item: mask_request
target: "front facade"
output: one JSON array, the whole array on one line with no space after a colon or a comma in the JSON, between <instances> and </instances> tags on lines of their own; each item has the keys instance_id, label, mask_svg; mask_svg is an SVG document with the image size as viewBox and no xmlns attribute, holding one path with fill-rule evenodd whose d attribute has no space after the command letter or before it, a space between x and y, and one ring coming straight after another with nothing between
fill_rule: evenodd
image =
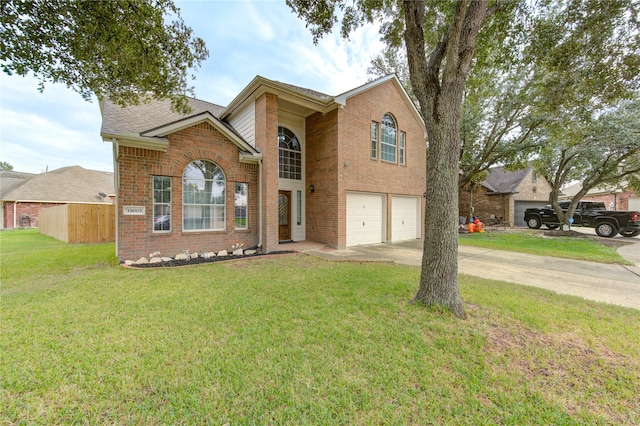
<instances>
[{"instance_id":1,"label":"front facade","mask_svg":"<svg viewBox=\"0 0 640 426\"><path fill-rule=\"evenodd\" d=\"M134 259L158 251L169 256L184 252L203 252L258 247L264 252L278 251L280 242L305 240L319 242L338 248L353 245L421 238L423 230L426 151L425 129L418 113L395 76L388 76L337 96L330 96L257 76L226 108L191 98L192 114L184 116L171 112L167 103L153 101L147 104L123 109L107 101L102 103L103 124L101 133L104 140L113 143L117 197L117 251L120 259Z\"/></svg>"},{"instance_id":2,"label":"front facade","mask_svg":"<svg viewBox=\"0 0 640 426\"><path fill-rule=\"evenodd\" d=\"M460 216L467 219L471 216L478 217L485 225L526 226L524 219L524 211L528 208L543 207L549 203L549 195L552 188L545 178L537 174L531 167L514 171L508 171L501 167L495 167L490 169L485 180L471 189L466 188L460 192Z\"/></svg>"}]
</instances>

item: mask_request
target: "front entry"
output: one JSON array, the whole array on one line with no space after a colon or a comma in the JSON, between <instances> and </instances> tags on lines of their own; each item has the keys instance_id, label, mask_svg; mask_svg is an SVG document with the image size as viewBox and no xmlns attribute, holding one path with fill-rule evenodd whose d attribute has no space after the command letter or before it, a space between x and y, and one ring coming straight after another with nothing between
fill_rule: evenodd
<instances>
[{"instance_id":1,"label":"front entry","mask_svg":"<svg viewBox=\"0 0 640 426\"><path fill-rule=\"evenodd\" d=\"M279 241L287 241L291 239L290 213L291 211L291 191L279 191L278 202L279 231Z\"/></svg>"}]
</instances>

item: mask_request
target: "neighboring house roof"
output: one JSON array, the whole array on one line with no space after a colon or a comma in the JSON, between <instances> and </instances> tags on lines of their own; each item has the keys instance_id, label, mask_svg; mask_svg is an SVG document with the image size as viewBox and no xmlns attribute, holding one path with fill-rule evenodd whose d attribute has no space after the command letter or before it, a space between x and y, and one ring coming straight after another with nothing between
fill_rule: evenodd
<instances>
[{"instance_id":1,"label":"neighboring house roof","mask_svg":"<svg viewBox=\"0 0 640 426\"><path fill-rule=\"evenodd\" d=\"M532 168L528 168L514 171L508 171L501 167L496 167L489 169L489 173L486 179L480 184L491 192L499 194L512 194L517 192L517 188L530 171Z\"/></svg>"},{"instance_id":2,"label":"neighboring house roof","mask_svg":"<svg viewBox=\"0 0 640 426\"><path fill-rule=\"evenodd\" d=\"M629 187L629 183L623 180L619 185L613 186L604 186L592 188L584 195L588 196L608 194L624 192L622 191L628 187ZM582 185L581 181L576 183L562 189L562 196L559 198L567 199L571 199L582 189Z\"/></svg>"},{"instance_id":3,"label":"neighboring house roof","mask_svg":"<svg viewBox=\"0 0 640 426\"><path fill-rule=\"evenodd\" d=\"M3 190L2 201L37 202L74 203L112 203L107 199L105 199L98 194L115 195L113 173L85 169L79 166L70 166L35 175L27 179L21 184L6 192ZM2 176L2 185L4 189L4 172Z\"/></svg>"},{"instance_id":4,"label":"neighboring house roof","mask_svg":"<svg viewBox=\"0 0 640 426\"><path fill-rule=\"evenodd\" d=\"M13 171L8 171L0 171L0 200L5 200L7 195L36 175L37 174L19 172Z\"/></svg>"}]
</instances>

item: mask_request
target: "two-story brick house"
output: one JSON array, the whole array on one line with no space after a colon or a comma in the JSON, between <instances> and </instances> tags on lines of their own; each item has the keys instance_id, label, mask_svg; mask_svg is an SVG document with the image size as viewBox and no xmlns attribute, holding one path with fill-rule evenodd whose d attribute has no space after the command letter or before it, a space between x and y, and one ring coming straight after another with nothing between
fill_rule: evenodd
<instances>
[{"instance_id":1,"label":"two-story brick house","mask_svg":"<svg viewBox=\"0 0 640 426\"><path fill-rule=\"evenodd\" d=\"M276 251L282 241L315 241L339 248L353 245L420 238L422 233L426 171L426 130L418 112L395 76L390 75L336 96L332 96L260 77L253 79L227 107L193 99L189 101L193 111L187 116L170 111L169 103L155 101L122 109L108 100L101 103L103 140L113 143L117 204L117 251L120 259L132 259L156 251L169 255L185 251L219 251L241 243L245 248L258 246L265 252Z\"/></svg>"}]
</instances>

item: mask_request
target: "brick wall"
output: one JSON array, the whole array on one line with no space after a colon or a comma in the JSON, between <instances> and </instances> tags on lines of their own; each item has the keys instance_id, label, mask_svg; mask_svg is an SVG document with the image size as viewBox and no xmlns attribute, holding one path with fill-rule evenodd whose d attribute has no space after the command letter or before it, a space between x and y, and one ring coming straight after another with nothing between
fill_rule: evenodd
<instances>
[{"instance_id":1,"label":"brick wall","mask_svg":"<svg viewBox=\"0 0 640 426\"><path fill-rule=\"evenodd\" d=\"M337 120L338 112L335 110L323 115L319 113L314 114L306 119L306 151L305 155L306 167L306 239L336 247L338 243L339 222L338 215L344 215L344 206L339 209L338 200L338 125ZM310 185L314 185L314 194L309 191Z\"/></svg>"},{"instance_id":2,"label":"brick wall","mask_svg":"<svg viewBox=\"0 0 640 426\"><path fill-rule=\"evenodd\" d=\"M262 247L264 252L278 250L278 130L278 102L276 94L265 93L256 100L255 111L255 138L256 146L263 155L263 175L262 179L263 197L263 225Z\"/></svg>"},{"instance_id":3,"label":"brick wall","mask_svg":"<svg viewBox=\"0 0 640 426\"><path fill-rule=\"evenodd\" d=\"M208 123L202 123L169 135L169 146L166 152L162 152L130 147L120 147L118 155L119 184L118 191L119 198L118 209L118 255L121 260L135 260L152 252L159 251L166 256L174 256L187 250L194 252L229 250L233 244L241 243L246 248L256 245L258 240L258 215L257 211L258 189L258 166L253 164L244 164L239 162L238 148ZM185 168L190 162L199 159L211 160L223 169L226 180L226 229L222 231L182 231L182 175ZM153 205L152 176L168 176L172 178L171 229L170 233L161 233L153 232ZM248 183L248 214L249 230L234 230L234 195L236 182ZM123 215L123 206L145 206L145 216Z\"/></svg>"},{"instance_id":4,"label":"brick wall","mask_svg":"<svg viewBox=\"0 0 640 426\"><path fill-rule=\"evenodd\" d=\"M338 110L339 148L337 161L338 175L338 208L340 212L338 219L338 237L337 246L341 247L346 244L346 191L357 191L387 194L387 239L391 238L392 211L390 203L392 199L391 194L417 196L422 198L426 188L426 143L424 130L415 117L392 81L389 81L348 99L345 107ZM390 113L395 118L398 132L402 131L406 133L406 165L399 165L399 141L396 164L380 160L380 147L378 147L378 159L371 159L371 121L380 123L385 113ZM421 222L423 223L424 211L421 212Z\"/></svg>"},{"instance_id":5,"label":"brick wall","mask_svg":"<svg viewBox=\"0 0 640 426\"><path fill-rule=\"evenodd\" d=\"M625 211L629 210L629 198L638 197L632 189L629 187L620 192L615 194L609 194L587 195L582 198L583 201L591 201L604 202L607 209L610 210L614 210Z\"/></svg>"},{"instance_id":6,"label":"brick wall","mask_svg":"<svg viewBox=\"0 0 640 426\"><path fill-rule=\"evenodd\" d=\"M40 209L57 206L65 203L50 203L28 202L18 202L15 206L15 228L21 228L38 227L38 214ZM4 205L4 215L3 220L4 228L9 229L14 228L14 202L6 202ZM21 219L25 216L29 216L29 219L24 221Z\"/></svg>"}]
</instances>

